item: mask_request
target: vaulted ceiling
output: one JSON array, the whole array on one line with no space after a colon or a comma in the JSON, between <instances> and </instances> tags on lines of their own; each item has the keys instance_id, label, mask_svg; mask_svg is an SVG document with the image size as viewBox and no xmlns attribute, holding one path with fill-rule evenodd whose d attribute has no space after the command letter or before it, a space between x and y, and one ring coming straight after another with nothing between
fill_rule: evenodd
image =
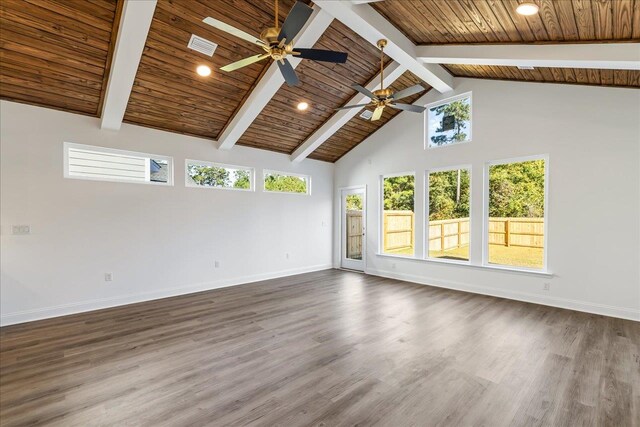
<instances>
[{"instance_id":1,"label":"vaulted ceiling","mask_svg":"<svg viewBox=\"0 0 640 427\"><path fill-rule=\"evenodd\" d=\"M1 0L0 5L0 98L85 114L99 116L107 77L105 70L109 69L111 39L119 11L116 0L92 0L71 2L63 0Z\"/></svg>"},{"instance_id":2,"label":"vaulted ceiling","mask_svg":"<svg viewBox=\"0 0 640 427\"><path fill-rule=\"evenodd\" d=\"M596 42L600 43L640 41L640 0L534 0L540 9L538 14L525 17L515 12L519 0L405 0L376 2L371 5L417 45L430 44L541 43L573 43ZM521 70L515 67L449 64L444 65L454 76L480 78L629 87L640 87L640 70L615 70L552 68L536 68L532 70Z\"/></svg>"},{"instance_id":3,"label":"vaulted ceiling","mask_svg":"<svg viewBox=\"0 0 640 427\"><path fill-rule=\"evenodd\" d=\"M253 45L203 23L202 19L208 15L254 35L273 24L273 0L158 0L124 115L124 122L217 140L230 125L269 68L270 61L259 62L230 73L218 70L221 66L258 53ZM116 38L124 0L1 0L0 5L0 98L101 117ZM415 45L597 43L640 42L640 0L533 0L540 8L539 14L527 18L514 13L519 0L382 0L365 6L378 13ZM296 69L302 85L279 87L236 142L241 145L291 154L339 114L334 110L348 103L358 93L349 86L355 82L363 86L376 81L379 71L379 50L358 34L359 29L334 19L312 47L349 52L349 60L344 65L303 60ZM475 78L581 84L640 88L640 70L539 67L526 71L516 67L444 63L443 67L454 76ZM307 156L334 163L400 112L387 107L380 121L372 122L357 116L349 117ZM406 69L390 86L396 91L420 82L426 90L403 100L408 103L416 102L431 86ZM186 47L193 33L219 44L212 58ZM280 0L279 19L284 20L296 0ZM195 67L208 64L214 72L205 78L195 75ZM295 109L299 101L307 101L311 106L306 112ZM394 61L384 56L385 67Z\"/></svg>"}]
</instances>

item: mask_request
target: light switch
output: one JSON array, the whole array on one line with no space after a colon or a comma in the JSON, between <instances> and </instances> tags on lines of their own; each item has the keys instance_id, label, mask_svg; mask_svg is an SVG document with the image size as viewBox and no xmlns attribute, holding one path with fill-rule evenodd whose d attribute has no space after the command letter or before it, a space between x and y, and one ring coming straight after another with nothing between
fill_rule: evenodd
<instances>
[{"instance_id":1,"label":"light switch","mask_svg":"<svg viewBox=\"0 0 640 427\"><path fill-rule=\"evenodd\" d=\"M12 228L12 234L15 235L26 235L30 234L30 226L28 225L13 225Z\"/></svg>"}]
</instances>

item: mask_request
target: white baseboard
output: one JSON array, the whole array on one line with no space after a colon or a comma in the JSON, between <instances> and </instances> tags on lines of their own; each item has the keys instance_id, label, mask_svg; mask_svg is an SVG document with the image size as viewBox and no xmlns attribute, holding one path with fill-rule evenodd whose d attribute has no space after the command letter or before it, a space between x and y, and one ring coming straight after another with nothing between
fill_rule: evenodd
<instances>
[{"instance_id":1,"label":"white baseboard","mask_svg":"<svg viewBox=\"0 0 640 427\"><path fill-rule=\"evenodd\" d=\"M547 296L524 292L503 290L459 282L437 279L415 275L375 269L367 269L366 273L371 275L400 280L425 285L456 290L473 293L498 297L532 303L602 315L636 321L640 321L640 310L612 306L557 297Z\"/></svg>"},{"instance_id":2,"label":"white baseboard","mask_svg":"<svg viewBox=\"0 0 640 427\"><path fill-rule=\"evenodd\" d=\"M0 326L5 326L79 313L164 298L244 284L322 270L331 269L333 264L323 264L314 266L284 270L274 272L201 283L186 286L139 293L115 297L83 301L49 307L27 310L0 315Z\"/></svg>"}]
</instances>

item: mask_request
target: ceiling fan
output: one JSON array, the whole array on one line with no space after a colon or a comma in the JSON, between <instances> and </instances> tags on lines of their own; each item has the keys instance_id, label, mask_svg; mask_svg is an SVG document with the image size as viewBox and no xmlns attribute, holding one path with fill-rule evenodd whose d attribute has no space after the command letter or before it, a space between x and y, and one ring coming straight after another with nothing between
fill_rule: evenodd
<instances>
[{"instance_id":1,"label":"ceiling fan","mask_svg":"<svg viewBox=\"0 0 640 427\"><path fill-rule=\"evenodd\" d=\"M286 57L290 55L305 59L338 63L346 63L348 53L318 49L295 48L292 42L312 14L313 9L300 1L296 2L280 28L278 20L278 0L275 0L275 26L264 29L258 38L230 25L211 17L204 18L203 22L218 29L262 47L265 53L255 55L221 67L223 71L230 72L270 57L277 62L279 68L287 84L293 86L299 84L299 80L292 66Z\"/></svg>"},{"instance_id":2,"label":"ceiling fan","mask_svg":"<svg viewBox=\"0 0 640 427\"><path fill-rule=\"evenodd\" d=\"M371 99L369 103L350 105L338 108L335 110L342 110L346 109L368 107L366 106L376 107L370 120L373 121L379 120L386 106L401 110L422 113L427 108L410 104L396 103L396 101L423 91L426 89L419 84L407 88L395 93L388 88L384 89L384 71L383 67L384 55L384 49L388 40L382 39L376 42L381 51L380 71L380 77L381 81L379 89L372 92L365 88L357 84L350 86L354 89L365 95Z\"/></svg>"}]
</instances>

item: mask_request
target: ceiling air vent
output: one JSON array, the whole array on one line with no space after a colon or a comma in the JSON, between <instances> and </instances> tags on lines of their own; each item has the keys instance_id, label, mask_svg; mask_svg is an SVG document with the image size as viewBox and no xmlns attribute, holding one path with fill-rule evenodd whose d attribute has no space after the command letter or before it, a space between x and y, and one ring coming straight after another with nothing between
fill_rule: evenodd
<instances>
[{"instance_id":1,"label":"ceiling air vent","mask_svg":"<svg viewBox=\"0 0 640 427\"><path fill-rule=\"evenodd\" d=\"M370 120L373 115L373 112L365 109L360 115L360 117L366 120Z\"/></svg>"},{"instance_id":2,"label":"ceiling air vent","mask_svg":"<svg viewBox=\"0 0 640 427\"><path fill-rule=\"evenodd\" d=\"M195 35L192 35L188 45L189 48L204 54L208 56L212 56L214 52L217 47L217 44L205 39Z\"/></svg>"}]
</instances>

